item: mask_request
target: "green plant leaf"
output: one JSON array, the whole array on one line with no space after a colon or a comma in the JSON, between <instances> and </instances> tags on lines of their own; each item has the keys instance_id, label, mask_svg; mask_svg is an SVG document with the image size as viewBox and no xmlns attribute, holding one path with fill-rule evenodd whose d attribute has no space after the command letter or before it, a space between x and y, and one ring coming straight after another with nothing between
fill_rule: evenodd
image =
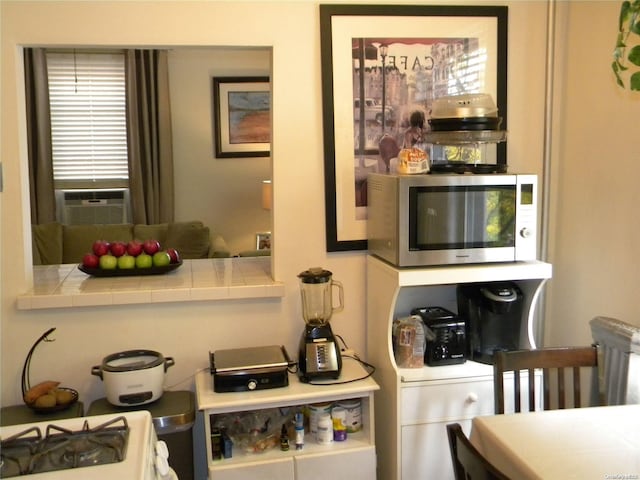
<instances>
[{"instance_id":1,"label":"green plant leaf","mask_svg":"<svg viewBox=\"0 0 640 480\"><path fill-rule=\"evenodd\" d=\"M630 76L630 89L633 91L640 91L640 72L637 72Z\"/></svg>"},{"instance_id":2,"label":"green plant leaf","mask_svg":"<svg viewBox=\"0 0 640 480\"><path fill-rule=\"evenodd\" d=\"M620 87L624 88L624 83L619 73L619 68L617 62L614 61L611 66L613 71L616 78L616 82Z\"/></svg>"},{"instance_id":3,"label":"green plant leaf","mask_svg":"<svg viewBox=\"0 0 640 480\"><path fill-rule=\"evenodd\" d=\"M624 24L626 20L631 6L629 1L624 1L621 6L619 17L619 31L623 31L623 24Z\"/></svg>"},{"instance_id":4,"label":"green plant leaf","mask_svg":"<svg viewBox=\"0 0 640 480\"><path fill-rule=\"evenodd\" d=\"M618 61L613 62L616 64L617 70L618 71L623 72L629 69L627 67L622 63L619 61Z\"/></svg>"},{"instance_id":5,"label":"green plant leaf","mask_svg":"<svg viewBox=\"0 0 640 480\"><path fill-rule=\"evenodd\" d=\"M630 51L628 55L628 60L633 64L637 66L640 66L640 45L638 45L633 47Z\"/></svg>"}]
</instances>

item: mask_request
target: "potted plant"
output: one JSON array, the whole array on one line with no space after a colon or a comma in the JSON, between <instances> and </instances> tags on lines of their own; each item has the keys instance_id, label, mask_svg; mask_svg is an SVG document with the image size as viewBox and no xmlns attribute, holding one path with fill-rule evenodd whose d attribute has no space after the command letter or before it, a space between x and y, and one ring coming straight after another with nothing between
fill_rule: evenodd
<instances>
[{"instance_id":1,"label":"potted plant","mask_svg":"<svg viewBox=\"0 0 640 480\"><path fill-rule=\"evenodd\" d=\"M630 73L629 80L629 89L636 91L640 91L640 45L637 44L629 48L629 42L635 38L640 41L640 0L622 2L619 18L617 41L614 51L614 60L612 64L612 68L615 75L617 83L620 87L625 88L625 82L623 79L623 74ZM630 37L633 33L634 37Z\"/></svg>"}]
</instances>

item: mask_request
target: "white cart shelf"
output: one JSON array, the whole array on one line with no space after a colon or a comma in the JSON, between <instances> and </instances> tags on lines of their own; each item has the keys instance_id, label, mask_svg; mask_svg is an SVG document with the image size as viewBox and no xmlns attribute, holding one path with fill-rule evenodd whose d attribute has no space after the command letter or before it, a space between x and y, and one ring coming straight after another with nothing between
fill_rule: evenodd
<instances>
[{"instance_id":1,"label":"white cart shelf","mask_svg":"<svg viewBox=\"0 0 640 480\"><path fill-rule=\"evenodd\" d=\"M456 288L459 284L498 281L514 281L520 288L525 296L524 320L532 326L535 315L535 305L543 285L552 276L552 265L540 261L425 268L396 268L370 255L367 262L367 360L378 367L374 376L384 393L377 397L376 424L378 435L376 443L379 468L378 478L386 480L454 479L445 427L446 423L459 422L468 432L473 416L493 414L493 366L470 361L457 365L404 369L398 368L395 362L392 343L392 323L394 319L409 315L412 308L426 306L438 306L457 312ZM529 327L528 340L535 347L535 331Z\"/></svg>"},{"instance_id":2,"label":"white cart shelf","mask_svg":"<svg viewBox=\"0 0 640 480\"><path fill-rule=\"evenodd\" d=\"M300 480L331 479L368 480L375 478L376 464L374 435L374 393L379 387L372 377L347 383L328 385L311 385L300 382L296 375L290 374L288 387L242 392L217 393L213 391L212 377L208 371L201 371L196 374L196 392L198 408L203 411L209 476L210 480L270 479ZM334 402L348 399L361 399L363 426L361 431L349 434L346 441L323 445L316 443L310 433L306 432L304 449L296 451L294 447L285 452L275 449L259 454L249 454L234 448L232 459L212 460L209 416L227 413L248 411L280 407L292 407L324 402ZM339 381L347 381L365 377L367 372L357 361L343 357L343 367Z\"/></svg>"}]
</instances>

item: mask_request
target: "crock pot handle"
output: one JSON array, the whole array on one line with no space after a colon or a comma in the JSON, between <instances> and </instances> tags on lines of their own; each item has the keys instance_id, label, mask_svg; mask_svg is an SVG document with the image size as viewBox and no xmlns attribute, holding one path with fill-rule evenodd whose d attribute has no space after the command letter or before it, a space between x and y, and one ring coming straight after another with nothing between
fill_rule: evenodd
<instances>
[{"instance_id":1,"label":"crock pot handle","mask_svg":"<svg viewBox=\"0 0 640 480\"><path fill-rule=\"evenodd\" d=\"M165 372L167 371L169 367L173 366L175 363L173 357L165 357L165 369L164 367Z\"/></svg>"},{"instance_id":2,"label":"crock pot handle","mask_svg":"<svg viewBox=\"0 0 640 480\"><path fill-rule=\"evenodd\" d=\"M103 379L102 372L102 370L100 366L93 366L91 370L91 374L97 376L101 378L99 379Z\"/></svg>"}]
</instances>

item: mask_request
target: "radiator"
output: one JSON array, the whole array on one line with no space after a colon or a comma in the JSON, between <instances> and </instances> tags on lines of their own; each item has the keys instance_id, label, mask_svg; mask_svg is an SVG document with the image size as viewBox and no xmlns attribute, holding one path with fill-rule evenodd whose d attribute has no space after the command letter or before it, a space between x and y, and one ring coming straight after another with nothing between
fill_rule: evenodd
<instances>
[{"instance_id":1,"label":"radiator","mask_svg":"<svg viewBox=\"0 0 640 480\"><path fill-rule=\"evenodd\" d=\"M611 318L598 316L592 319L590 323L593 340L599 346L600 356L599 363L604 366L601 374L600 385L604 387L604 399L607 405L636 404L640 403L640 326L636 326Z\"/></svg>"}]
</instances>

